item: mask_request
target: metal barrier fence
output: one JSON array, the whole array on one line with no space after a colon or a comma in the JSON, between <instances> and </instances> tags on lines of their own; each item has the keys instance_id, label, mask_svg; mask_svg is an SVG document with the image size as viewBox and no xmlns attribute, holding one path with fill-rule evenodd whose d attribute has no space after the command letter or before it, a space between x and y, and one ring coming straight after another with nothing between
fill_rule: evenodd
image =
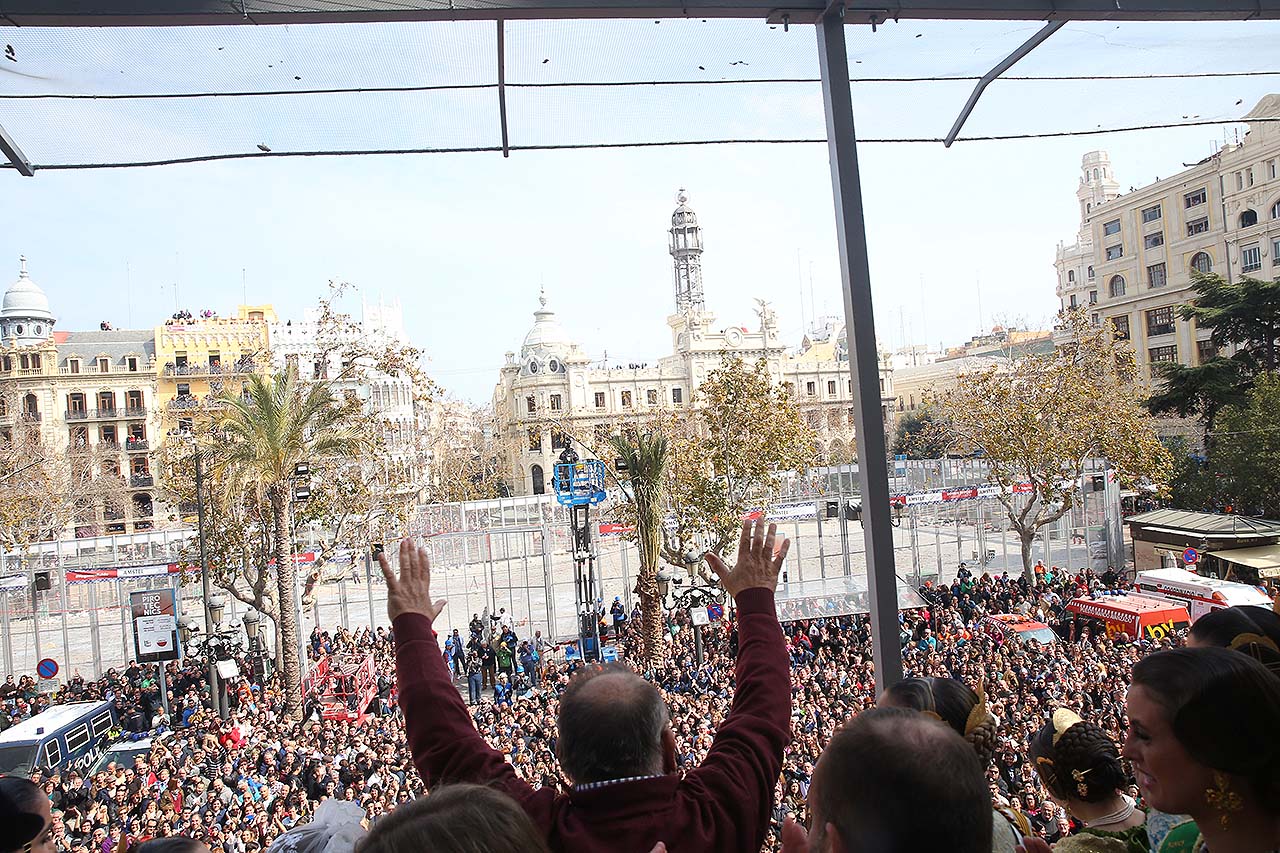
<instances>
[{"instance_id":1,"label":"metal barrier fence","mask_svg":"<svg viewBox=\"0 0 1280 853\"><path fill-rule=\"evenodd\" d=\"M142 534L42 543L23 554L0 557L0 641L6 673L32 673L42 656L57 659L64 675L95 676L132 658L129 592L176 585L179 577L170 571L195 534L188 528ZM412 520L411 531L425 538L433 564L434 594L449 601L441 626L465 632L472 615L510 613L522 637L541 630L545 636L567 638L575 634L576 595L567 513L549 495L423 507ZM927 460L896 463L895 489L913 497L895 518L894 543L897 574L912 585L951 577L962 561L976 571L1022 571L1020 543L998 501L989 497L940 499L938 489L961 491L982 482L980 460ZM861 526L851 509L858 504L855 467L845 466L795 484L771 502L768 515L793 542L784 572L785 584L865 577L866 560ZM1083 479L1075 508L1036 538L1031 559L1072 571L1124 564L1118 488L1100 463ZM300 619L304 638L315 627L386 625L385 588L376 565L357 559L341 577L321 585ZM617 596L630 613L638 552L623 536L601 536L595 568L598 594L606 610ZM181 612L204 621L198 576L191 572L177 588ZM228 596L227 621L237 625L246 608ZM49 590L34 590L35 574L48 572ZM394 564L395 547L387 547Z\"/></svg>"}]
</instances>

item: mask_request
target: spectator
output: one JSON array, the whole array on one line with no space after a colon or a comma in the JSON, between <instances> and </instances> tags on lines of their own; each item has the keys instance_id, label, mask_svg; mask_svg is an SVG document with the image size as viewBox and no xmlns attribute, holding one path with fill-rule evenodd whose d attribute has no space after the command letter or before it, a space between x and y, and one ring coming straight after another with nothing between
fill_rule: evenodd
<instances>
[{"instance_id":1,"label":"spectator","mask_svg":"<svg viewBox=\"0 0 1280 853\"><path fill-rule=\"evenodd\" d=\"M1095 724L1082 720L1075 712L1065 708L1058 708L1030 744L1030 751L1037 771L1052 799L1084 826L1079 833L1059 842L1054 849L1066 853L1087 853L1100 848L1099 839L1115 840L1119 849L1126 849L1127 844L1145 847L1148 842L1144 814L1132 799L1123 794L1129 782L1120 761L1119 750L1109 736Z\"/></svg>"},{"instance_id":2,"label":"spectator","mask_svg":"<svg viewBox=\"0 0 1280 853\"><path fill-rule=\"evenodd\" d=\"M732 570L712 554L708 559L738 606L739 647L736 697L702 764L681 778L677 773L676 742L662 697L653 686L622 666L585 668L571 680L560 702L556 747L561 766L575 787L566 796L547 787L536 789L519 779L511 765L476 733L435 649L430 626L446 604L430 598L430 570L424 547L408 538L401 543L399 580L383 557L379 561L388 585L388 610L396 634L398 675L411 752L425 781L444 779L493 785L514 797L556 849L576 851L648 851L661 839L683 850L757 850L768 832L773 790L790 736L787 657L772 595L790 543L785 539L774 558L775 526L749 520L743 526L737 562Z\"/></svg>"},{"instance_id":3,"label":"spectator","mask_svg":"<svg viewBox=\"0 0 1280 853\"><path fill-rule=\"evenodd\" d=\"M509 796L482 785L456 784L438 788L429 795L403 805L377 823L357 847L356 853L497 853L548 853L548 847L531 820Z\"/></svg>"},{"instance_id":4,"label":"spectator","mask_svg":"<svg viewBox=\"0 0 1280 853\"><path fill-rule=\"evenodd\" d=\"M45 791L31 781L15 776L0 777L0 853L54 853L50 801Z\"/></svg>"},{"instance_id":5,"label":"spectator","mask_svg":"<svg viewBox=\"0 0 1280 853\"><path fill-rule=\"evenodd\" d=\"M466 657L466 672L468 680L469 704L476 705L481 701L482 689L482 679L480 658L475 651L468 651Z\"/></svg>"},{"instance_id":6,"label":"spectator","mask_svg":"<svg viewBox=\"0 0 1280 853\"><path fill-rule=\"evenodd\" d=\"M877 708L858 715L834 736L819 760L809 794L811 816L808 838L798 824L789 822L784 832L785 853L916 853L920 851L947 851L951 853L988 853L992 845L992 813L982 766L971 747L945 725L916 712L898 708Z\"/></svg>"},{"instance_id":7,"label":"spectator","mask_svg":"<svg viewBox=\"0 0 1280 853\"><path fill-rule=\"evenodd\" d=\"M1280 679L1247 655L1216 647L1161 651L1135 664L1126 704L1131 727L1122 752L1131 761L1142 795L1151 808L1167 814L1188 814L1194 819L1202 838L1201 849L1264 853L1280 847L1280 743L1274 734L1280 717Z\"/></svg>"},{"instance_id":8,"label":"spectator","mask_svg":"<svg viewBox=\"0 0 1280 853\"><path fill-rule=\"evenodd\" d=\"M204 844L191 838L179 836L172 836L148 840L132 848L128 853L209 853L209 848Z\"/></svg>"}]
</instances>

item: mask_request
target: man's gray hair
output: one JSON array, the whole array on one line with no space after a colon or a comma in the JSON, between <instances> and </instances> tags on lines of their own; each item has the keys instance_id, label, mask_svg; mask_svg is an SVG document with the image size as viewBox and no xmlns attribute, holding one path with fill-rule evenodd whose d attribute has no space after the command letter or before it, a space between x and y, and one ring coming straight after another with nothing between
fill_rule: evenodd
<instances>
[{"instance_id":1,"label":"man's gray hair","mask_svg":"<svg viewBox=\"0 0 1280 853\"><path fill-rule=\"evenodd\" d=\"M558 731L557 753L563 770L577 784L663 774L662 733L669 721L668 710L658 690L624 664L612 663L599 666L589 666L575 674L561 697L557 721Z\"/></svg>"}]
</instances>

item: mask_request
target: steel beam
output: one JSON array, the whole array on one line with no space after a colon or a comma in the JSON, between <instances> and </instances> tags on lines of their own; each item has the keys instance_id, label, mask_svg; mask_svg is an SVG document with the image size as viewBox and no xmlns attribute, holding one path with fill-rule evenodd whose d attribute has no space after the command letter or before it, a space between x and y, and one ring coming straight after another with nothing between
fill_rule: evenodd
<instances>
[{"instance_id":1,"label":"steel beam","mask_svg":"<svg viewBox=\"0 0 1280 853\"><path fill-rule=\"evenodd\" d=\"M860 489L877 693L904 677L899 635L897 585L890 515L888 473L879 371L879 354L875 332L864 212L861 191L844 22L837 9L827 14L816 26L835 214L847 340L854 395L854 409Z\"/></svg>"},{"instance_id":2,"label":"steel beam","mask_svg":"<svg viewBox=\"0 0 1280 853\"><path fill-rule=\"evenodd\" d=\"M5 0L0 25L33 26L172 26L226 24L287 24L404 21L647 18L753 18L793 24L817 23L832 4L829 0L555 0L289 0L96 0ZM1280 0L953 0L872 0L842 4L845 23L879 23L901 19L977 20L1178 21L1280 19Z\"/></svg>"},{"instance_id":3,"label":"steel beam","mask_svg":"<svg viewBox=\"0 0 1280 853\"><path fill-rule=\"evenodd\" d=\"M34 177L34 171L29 161L18 146L16 142L1 125L0 128L0 150L13 166L21 174L28 177Z\"/></svg>"},{"instance_id":4,"label":"steel beam","mask_svg":"<svg viewBox=\"0 0 1280 853\"><path fill-rule=\"evenodd\" d=\"M961 112L944 140L944 147L950 147L957 137L964 124L988 85L1065 25L1067 21L1050 21L1014 51L980 79Z\"/></svg>"},{"instance_id":5,"label":"steel beam","mask_svg":"<svg viewBox=\"0 0 1280 853\"><path fill-rule=\"evenodd\" d=\"M499 108L500 130L503 158L509 158L510 154L507 107L506 100L505 47L505 21L499 20L497 24L497 41L496 50L497 54L498 104Z\"/></svg>"}]
</instances>

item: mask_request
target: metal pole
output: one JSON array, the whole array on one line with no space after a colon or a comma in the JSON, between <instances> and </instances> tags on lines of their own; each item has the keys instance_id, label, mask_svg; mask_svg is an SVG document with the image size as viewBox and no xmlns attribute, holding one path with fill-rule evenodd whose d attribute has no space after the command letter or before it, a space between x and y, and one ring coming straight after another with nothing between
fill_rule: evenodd
<instances>
[{"instance_id":1,"label":"metal pole","mask_svg":"<svg viewBox=\"0 0 1280 853\"><path fill-rule=\"evenodd\" d=\"M6 668L6 673L14 673L13 643L10 622L10 593L7 589L0 593L3 597L3 606L1 616L4 638L4 656Z\"/></svg>"},{"instance_id":2,"label":"metal pole","mask_svg":"<svg viewBox=\"0 0 1280 853\"><path fill-rule=\"evenodd\" d=\"M897 584L890 517L887 459L879 381L879 355L877 349L866 236L842 6L832 6L816 26L839 253L851 375L853 379L859 480L864 516L864 532L877 694L903 677L898 630Z\"/></svg>"},{"instance_id":3,"label":"metal pole","mask_svg":"<svg viewBox=\"0 0 1280 853\"><path fill-rule=\"evenodd\" d=\"M704 653L702 635L702 626L693 625L696 664L700 669L704 664Z\"/></svg>"},{"instance_id":4,"label":"metal pole","mask_svg":"<svg viewBox=\"0 0 1280 853\"><path fill-rule=\"evenodd\" d=\"M35 578L33 573L31 580L32 621L34 642L35 662L37 663L43 658L40 639L38 606L39 608L38 594L35 584Z\"/></svg>"},{"instance_id":5,"label":"metal pole","mask_svg":"<svg viewBox=\"0 0 1280 853\"><path fill-rule=\"evenodd\" d=\"M367 549L365 553L365 580L366 596L368 612L368 625L372 631L375 625L375 617L372 584L372 568L373 558L371 549Z\"/></svg>"},{"instance_id":6,"label":"metal pole","mask_svg":"<svg viewBox=\"0 0 1280 853\"><path fill-rule=\"evenodd\" d=\"M197 529L206 637L213 637L217 631L209 605L212 594L206 549L205 528L203 454L198 449L195 453L195 480L197 511ZM222 705L220 699L220 689L215 659L211 655L208 662L208 674L213 711L223 718L227 718L227 710Z\"/></svg>"},{"instance_id":7,"label":"metal pole","mask_svg":"<svg viewBox=\"0 0 1280 853\"><path fill-rule=\"evenodd\" d=\"M71 656L67 615L69 604L65 572L59 572L60 594L60 604L61 614L60 618L63 647L63 665L69 668L69 672L73 667L73 662Z\"/></svg>"},{"instance_id":8,"label":"metal pole","mask_svg":"<svg viewBox=\"0 0 1280 853\"><path fill-rule=\"evenodd\" d=\"M100 678L104 670L101 647L97 594L97 583L91 582L86 585L89 609L90 632L93 664L93 678Z\"/></svg>"},{"instance_id":9,"label":"metal pole","mask_svg":"<svg viewBox=\"0 0 1280 853\"><path fill-rule=\"evenodd\" d=\"M821 579L825 579L826 575L825 562L825 549L823 535L823 528L822 519L825 512L825 508L826 502L821 499L815 502L815 514L817 522L818 553Z\"/></svg>"}]
</instances>

